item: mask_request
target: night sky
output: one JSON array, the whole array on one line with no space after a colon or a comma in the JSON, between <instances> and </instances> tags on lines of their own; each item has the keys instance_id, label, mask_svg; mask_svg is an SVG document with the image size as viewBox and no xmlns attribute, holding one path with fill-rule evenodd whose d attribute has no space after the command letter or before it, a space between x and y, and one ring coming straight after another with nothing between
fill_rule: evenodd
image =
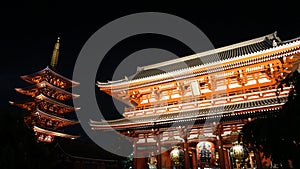
<instances>
[{"instance_id":1,"label":"night sky","mask_svg":"<svg viewBox=\"0 0 300 169\"><path fill-rule=\"evenodd\" d=\"M81 49L90 36L104 25L122 16L139 12L162 12L172 14L183 18L199 27L211 41L216 48L247 40L275 32L276 30L279 36L282 40L286 40L300 36L298 11L297 6L284 1L279 4L273 2L267 5L263 5L258 3L247 3L246 1L232 2L221 2L209 1L204 4L200 0L198 4L185 1L182 3L171 2L163 4L155 1L135 2L99 1L99 4L84 1L80 2L60 2L59 0L47 1L37 1L12 2L3 3L0 7L1 25L1 47L1 64L0 71L1 91L0 108L10 109L9 100L16 101L24 98L14 91L14 87L24 87L30 85L19 78L22 75L34 73L46 67L50 62L52 52L57 36L61 36L61 44L58 68L59 73L69 78L72 78L73 67L77 57ZM100 69L101 77L100 81L105 81L110 79L115 67L127 56L136 51L144 48L155 47L165 49L171 51L179 56L184 56L192 53L190 49L183 45L169 38L152 35L145 35L128 39L117 45L106 57L108 61L102 64ZM115 117L111 109L108 118ZM147 37L147 41L143 40ZM100 95L99 91L95 90Z\"/></svg>"}]
</instances>

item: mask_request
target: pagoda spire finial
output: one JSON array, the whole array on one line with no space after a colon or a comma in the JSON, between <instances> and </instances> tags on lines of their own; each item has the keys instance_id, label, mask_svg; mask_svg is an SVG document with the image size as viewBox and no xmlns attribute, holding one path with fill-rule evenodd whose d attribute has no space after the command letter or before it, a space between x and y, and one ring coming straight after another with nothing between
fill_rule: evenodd
<instances>
[{"instance_id":1,"label":"pagoda spire finial","mask_svg":"<svg viewBox=\"0 0 300 169\"><path fill-rule=\"evenodd\" d=\"M60 36L59 38L58 36L57 41L55 44L54 49L52 55L51 62L50 64L51 68L56 69L56 68L58 61L59 52L60 42Z\"/></svg>"}]
</instances>

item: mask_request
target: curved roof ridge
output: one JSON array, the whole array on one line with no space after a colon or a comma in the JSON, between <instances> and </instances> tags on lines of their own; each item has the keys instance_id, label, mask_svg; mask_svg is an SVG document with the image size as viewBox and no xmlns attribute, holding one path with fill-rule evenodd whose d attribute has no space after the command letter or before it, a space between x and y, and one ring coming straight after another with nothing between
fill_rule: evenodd
<instances>
[{"instance_id":1,"label":"curved roof ridge","mask_svg":"<svg viewBox=\"0 0 300 169\"><path fill-rule=\"evenodd\" d=\"M57 131L45 129L41 127L35 126L33 128L34 132L35 131L44 133L49 134L60 137L75 138L73 139L78 138L81 136L73 135Z\"/></svg>"},{"instance_id":2,"label":"curved roof ridge","mask_svg":"<svg viewBox=\"0 0 300 169\"><path fill-rule=\"evenodd\" d=\"M38 111L40 113L46 115L44 116L49 116L54 118L59 119L70 122L76 124L80 122L74 119L69 119L59 116L53 114L47 113L43 111L38 108L35 110Z\"/></svg>"},{"instance_id":3,"label":"curved roof ridge","mask_svg":"<svg viewBox=\"0 0 300 169\"><path fill-rule=\"evenodd\" d=\"M39 94L39 95L35 97L36 99L45 100L49 102L51 102L64 107L70 108L75 110L79 110L81 108L77 107L74 107L70 105L60 102L54 99L43 94Z\"/></svg>"},{"instance_id":4,"label":"curved roof ridge","mask_svg":"<svg viewBox=\"0 0 300 169\"><path fill-rule=\"evenodd\" d=\"M77 97L81 96L79 94L75 94L70 92L66 90L64 90L44 80L42 81L29 86L19 88L15 88L16 91L24 90L28 90L32 89L36 87L37 88L42 88L41 85L42 84L44 84L50 86L50 88L53 88L63 93L72 95L73 97Z\"/></svg>"},{"instance_id":5,"label":"curved roof ridge","mask_svg":"<svg viewBox=\"0 0 300 169\"><path fill-rule=\"evenodd\" d=\"M300 36L292 39L282 41L283 44L295 42L294 41L300 40Z\"/></svg>"},{"instance_id":6,"label":"curved roof ridge","mask_svg":"<svg viewBox=\"0 0 300 169\"><path fill-rule=\"evenodd\" d=\"M26 79L26 77L31 76L33 76L40 73L44 71L49 71L60 78L70 82L72 85L72 87L79 85L81 83L71 80L73 79L70 79L58 73L53 70L48 66L47 67L41 70L30 74L20 76L22 77L20 78L30 83L33 83L29 81Z\"/></svg>"},{"instance_id":7,"label":"curved roof ridge","mask_svg":"<svg viewBox=\"0 0 300 169\"><path fill-rule=\"evenodd\" d=\"M244 57L250 55L257 54L262 52L266 52L267 51L272 50L279 47L281 48L286 46L287 45L291 44L296 43L300 44L300 36L299 39L295 39L294 41L287 43L282 43L282 41L277 45L274 46L267 49L262 49L259 51L254 51L251 53L244 54L236 57L234 58L229 58L223 60L225 60L238 59L242 57ZM147 78L153 77L158 78L160 76L166 76L168 74L173 73L179 70L172 70L174 71L166 72L165 72L161 74L153 75L149 75L141 77L136 78L125 82L130 82L136 81ZM216 63L216 61L208 63L204 63L201 65L197 65L190 67L188 67L180 69L181 70L186 70L191 71L195 68L200 67L198 66L203 66L212 65ZM102 85L113 85L115 84L107 83L97 83L98 87L100 87ZM148 71L147 69L146 71ZM123 81L122 83L124 83Z\"/></svg>"},{"instance_id":8,"label":"curved roof ridge","mask_svg":"<svg viewBox=\"0 0 300 169\"><path fill-rule=\"evenodd\" d=\"M248 40L241 42L236 43L226 46L214 49L209 50L183 57L166 61L160 63L144 66L139 69L146 70L153 69L168 65L177 63L185 61L192 59L203 57L208 55L215 54L237 48L246 46L264 41L268 39L274 39L274 38L280 41L279 37L277 37L277 31L274 32L269 34L256 38Z\"/></svg>"}]
</instances>

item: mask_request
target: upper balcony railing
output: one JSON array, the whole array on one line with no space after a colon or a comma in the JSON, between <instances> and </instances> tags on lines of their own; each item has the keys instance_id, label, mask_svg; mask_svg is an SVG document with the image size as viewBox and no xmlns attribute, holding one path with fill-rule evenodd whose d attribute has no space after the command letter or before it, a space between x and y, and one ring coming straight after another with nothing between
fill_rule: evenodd
<instances>
[{"instance_id":1,"label":"upper balcony railing","mask_svg":"<svg viewBox=\"0 0 300 169\"><path fill-rule=\"evenodd\" d=\"M208 107L213 106L230 104L240 102L270 98L278 96L288 96L289 90L290 92L290 87L284 87L282 91L276 89L276 86L272 85L273 86L267 86L263 88L258 89L254 88L255 89L249 89L244 93L241 91L237 91L229 93L218 94L210 95L205 97L201 96L190 96L175 100L168 100L159 102L155 102L155 104L148 104L144 106L130 107L125 109L124 117L143 116L155 114L168 113L177 111L190 110Z\"/></svg>"}]
</instances>

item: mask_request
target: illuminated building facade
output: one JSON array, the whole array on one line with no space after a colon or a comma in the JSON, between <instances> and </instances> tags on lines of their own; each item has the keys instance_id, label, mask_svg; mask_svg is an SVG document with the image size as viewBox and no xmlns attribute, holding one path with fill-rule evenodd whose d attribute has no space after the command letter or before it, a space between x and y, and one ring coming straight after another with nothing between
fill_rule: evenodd
<instances>
[{"instance_id":1,"label":"illuminated building facade","mask_svg":"<svg viewBox=\"0 0 300 169\"><path fill-rule=\"evenodd\" d=\"M156 159L155 168L163 169L176 168L191 168L195 169L204 167L228 169L245 167L250 168L262 168L262 158L257 150L244 147L241 143L237 143L240 130L247 123L261 117L271 116L278 113L287 100L288 94L291 88L284 86L282 90L277 90L277 86L282 79L295 68L295 63L299 57L300 45L300 38L282 41L275 32L270 34L243 42L156 64L140 67L132 79L125 78L117 81L100 82L96 83L100 90L127 104L123 114L124 118L104 122L91 120L90 125L93 130L105 130L113 128L123 134L134 138L133 151L134 155L146 157L154 151ZM133 163L133 169L149 168L148 158L134 158ZM177 162L173 159L183 159ZM179 147L182 153L177 149Z\"/></svg>"}]
</instances>

